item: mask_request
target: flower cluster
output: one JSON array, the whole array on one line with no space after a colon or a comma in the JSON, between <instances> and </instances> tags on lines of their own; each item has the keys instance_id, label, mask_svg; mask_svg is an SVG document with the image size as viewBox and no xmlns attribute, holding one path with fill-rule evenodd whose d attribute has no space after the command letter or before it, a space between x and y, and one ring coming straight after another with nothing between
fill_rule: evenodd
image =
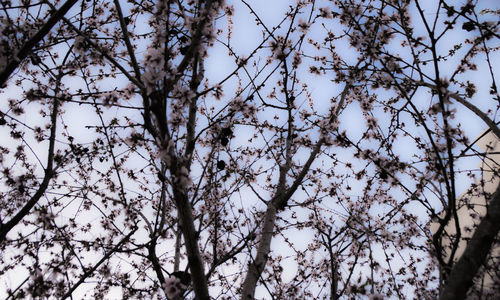
<instances>
[{"instance_id":1,"label":"flower cluster","mask_svg":"<svg viewBox=\"0 0 500 300\"><path fill-rule=\"evenodd\" d=\"M35 211L35 214L37 218L37 223L38 223L43 227L49 227L51 223L55 218L55 215L51 212L50 212L45 209L40 209Z\"/></svg>"},{"instance_id":2,"label":"flower cluster","mask_svg":"<svg viewBox=\"0 0 500 300\"><path fill-rule=\"evenodd\" d=\"M158 156L166 165L168 167L170 166L172 162L171 153L173 153L175 148L175 143L174 141L170 139L164 147L159 151Z\"/></svg>"},{"instance_id":3,"label":"flower cluster","mask_svg":"<svg viewBox=\"0 0 500 300\"><path fill-rule=\"evenodd\" d=\"M159 48L150 47L144 55L144 63L146 67L145 72L140 76L145 85L148 96L155 90L157 82L164 78L167 74L166 69L171 69L171 65L170 61L165 67L164 52L164 48Z\"/></svg>"},{"instance_id":4,"label":"flower cluster","mask_svg":"<svg viewBox=\"0 0 500 300\"><path fill-rule=\"evenodd\" d=\"M192 182L190 176L189 171L185 166L181 166L179 171L177 180L180 186L185 187L189 186L191 183Z\"/></svg>"},{"instance_id":5,"label":"flower cluster","mask_svg":"<svg viewBox=\"0 0 500 300\"><path fill-rule=\"evenodd\" d=\"M286 49L290 49L292 45L292 41L289 39L286 40L285 37L277 35L274 39L270 41L269 45L273 55L273 58L280 60L284 59L287 55L285 51Z\"/></svg>"},{"instance_id":6,"label":"flower cluster","mask_svg":"<svg viewBox=\"0 0 500 300\"><path fill-rule=\"evenodd\" d=\"M318 126L320 131L320 138L324 140L325 144L330 145L334 144L332 133L337 129L339 125L338 120L332 120L332 118L324 118L318 122Z\"/></svg>"},{"instance_id":7,"label":"flower cluster","mask_svg":"<svg viewBox=\"0 0 500 300\"><path fill-rule=\"evenodd\" d=\"M298 25L299 31L301 31L303 33L307 32L309 28L312 25L304 19L299 19Z\"/></svg>"},{"instance_id":8,"label":"flower cluster","mask_svg":"<svg viewBox=\"0 0 500 300\"><path fill-rule=\"evenodd\" d=\"M329 6L325 6L327 7L320 7L319 10L319 16L323 18L329 19L333 18L333 16Z\"/></svg>"},{"instance_id":9,"label":"flower cluster","mask_svg":"<svg viewBox=\"0 0 500 300\"><path fill-rule=\"evenodd\" d=\"M166 279L164 284L162 286L168 299L172 299L177 296L179 296L186 287L184 286L178 278L174 276Z\"/></svg>"},{"instance_id":10,"label":"flower cluster","mask_svg":"<svg viewBox=\"0 0 500 300\"><path fill-rule=\"evenodd\" d=\"M85 38L81 36L77 36L74 41L73 48L74 51L78 54L82 56L84 55L87 49L86 44Z\"/></svg>"},{"instance_id":11,"label":"flower cluster","mask_svg":"<svg viewBox=\"0 0 500 300\"><path fill-rule=\"evenodd\" d=\"M257 111L257 107L256 106L245 101L240 97L236 97L230 102L229 107L229 112L233 114L240 113L242 114L244 118L249 119L254 117Z\"/></svg>"},{"instance_id":12,"label":"flower cluster","mask_svg":"<svg viewBox=\"0 0 500 300\"><path fill-rule=\"evenodd\" d=\"M120 94L116 91L112 91L104 93L103 92L102 98L102 102L105 107L111 107L118 102L120 98Z\"/></svg>"}]
</instances>

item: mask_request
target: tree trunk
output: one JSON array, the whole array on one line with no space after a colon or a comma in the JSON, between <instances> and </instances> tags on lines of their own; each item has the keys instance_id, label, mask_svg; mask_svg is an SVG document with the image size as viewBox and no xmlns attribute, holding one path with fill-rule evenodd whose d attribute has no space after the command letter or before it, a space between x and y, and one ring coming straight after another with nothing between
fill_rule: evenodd
<instances>
[{"instance_id":1,"label":"tree trunk","mask_svg":"<svg viewBox=\"0 0 500 300\"><path fill-rule=\"evenodd\" d=\"M266 265L273 235L277 212L276 208L272 202L270 202L266 211L264 219L264 223L261 234L261 238L255 259L249 262L247 275L242 286L242 293L241 300L254 300L255 289L259 278Z\"/></svg>"}]
</instances>

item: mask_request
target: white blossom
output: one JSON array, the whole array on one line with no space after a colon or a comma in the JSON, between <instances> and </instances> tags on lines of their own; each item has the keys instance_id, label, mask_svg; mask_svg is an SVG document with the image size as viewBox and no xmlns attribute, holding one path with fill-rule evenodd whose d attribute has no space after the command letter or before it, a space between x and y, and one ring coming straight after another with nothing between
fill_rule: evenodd
<instances>
[{"instance_id":1,"label":"white blossom","mask_svg":"<svg viewBox=\"0 0 500 300\"><path fill-rule=\"evenodd\" d=\"M186 288L180 281L177 277L171 277L166 279L164 285L163 283L163 288L168 299L171 299L179 295L182 291L182 290Z\"/></svg>"}]
</instances>

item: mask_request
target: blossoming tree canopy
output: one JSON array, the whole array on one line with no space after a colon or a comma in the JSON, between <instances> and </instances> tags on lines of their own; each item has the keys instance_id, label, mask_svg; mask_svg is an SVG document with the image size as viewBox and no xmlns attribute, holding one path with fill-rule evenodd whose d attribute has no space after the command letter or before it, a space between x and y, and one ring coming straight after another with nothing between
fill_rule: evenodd
<instances>
[{"instance_id":1,"label":"blossoming tree canopy","mask_svg":"<svg viewBox=\"0 0 500 300\"><path fill-rule=\"evenodd\" d=\"M438 1L332 1L324 0L272 1L192 0L136 1L114 0L21 1L7 0L0 3L0 167L0 294L2 298L247 299L435 299L497 298L499 289L500 180L496 146L500 142L498 81L500 4L490 0Z\"/></svg>"}]
</instances>

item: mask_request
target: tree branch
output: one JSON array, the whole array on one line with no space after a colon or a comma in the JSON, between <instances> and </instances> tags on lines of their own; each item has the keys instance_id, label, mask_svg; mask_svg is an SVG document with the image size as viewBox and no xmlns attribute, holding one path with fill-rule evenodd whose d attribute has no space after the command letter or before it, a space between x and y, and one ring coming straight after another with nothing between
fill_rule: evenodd
<instances>
[{"instance_id":1,"label":"tree branch","mask_svg":"<svg viewBox=\"0 0 500 300\"><path fill-rule=\"evenodd\" d=\"M8 64L5 68L0 74L0 89L4 86L7 81L9 77L26 57L30 54L32 50L50 31L54 27L56 23L60 21L69 10L78 0L67 0L61 7L61 8L54 13L40 30L23 45L15 55L13 60L12 58Z\"/></svg>"},{"instance_id":2,"label":"tree branch","mask_svg":"<svg viewBox=\"0 0 500 300\"><path fill-rule=\"evenodd\" d=\"M111 250L102 257L97 264L96 264L89 270L85 272L83 276L79 279L77 283L72 286L63 296L61 299L65 299L69 297L71 297L71 295L76 289L82 283L97 270L98 267L104 262L109 259L110 256L117 251L121 249L121 247L138 229L138 227L136 227L126 236Z\"/></svg>"},{"instance_id":3,"label":"tree branch","mask_svg":"<svg viewBox=\"0 0 500 300\"><path fill-rule=\"evenodd\" d=\"M47 165L44 172L44 177L39 187L35 193L20 211L5 224L0 224L0 243L4 242L9 231L13 229L30 211L36 204L43 195L48 187L50 180L53 176L53 164L55 148L57 118L59 111L59 100L56 96L54 99L52 112L51 117L51 125L49 141L49 145L47 161Z\"/></svg>"}]
</instances>

